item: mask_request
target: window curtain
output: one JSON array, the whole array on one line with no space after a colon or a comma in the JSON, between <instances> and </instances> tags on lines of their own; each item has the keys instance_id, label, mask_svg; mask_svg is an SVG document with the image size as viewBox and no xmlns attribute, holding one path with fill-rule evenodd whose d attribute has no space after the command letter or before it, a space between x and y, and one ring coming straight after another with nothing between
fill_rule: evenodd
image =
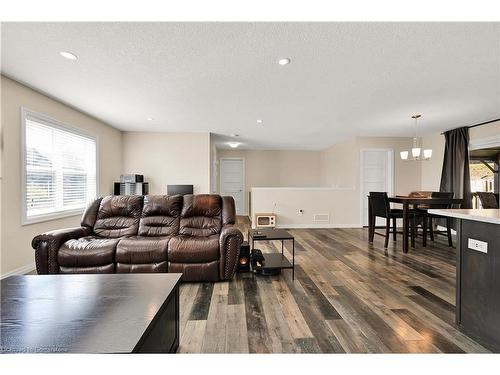
<instances>
[{"instance_id":1,"label":"window curtain","mask_svg":"<svg viewBox=\"0 0 500 375\"><path fill-rule=\"evenodd\" d=\"M440 191L445 192L455 192L455 198L464 198L464 203L461 208L472 208L469 162L469 152L468 148L469 142L469 130L466 126L445 132L445 146L443 166L441 178Z\"/></svg>"}]
</instances>

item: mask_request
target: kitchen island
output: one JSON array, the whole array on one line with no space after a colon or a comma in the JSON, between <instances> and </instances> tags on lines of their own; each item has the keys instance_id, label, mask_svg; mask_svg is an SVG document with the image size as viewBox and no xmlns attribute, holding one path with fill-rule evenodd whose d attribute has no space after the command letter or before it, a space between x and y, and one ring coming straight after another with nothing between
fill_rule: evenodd
<instances>
[{"instance_id":1,"label":"kitchen island","mask_svg":"<svg viewBox=\"0 0 500 375\"><path fill-rule=\"evenodd\" d=\"M457 236L456 321L460 328L468 335L493 351L500 352L500 209L430 209L429 213L453 218L457 220Z\"/></svg>"}]
</instances>

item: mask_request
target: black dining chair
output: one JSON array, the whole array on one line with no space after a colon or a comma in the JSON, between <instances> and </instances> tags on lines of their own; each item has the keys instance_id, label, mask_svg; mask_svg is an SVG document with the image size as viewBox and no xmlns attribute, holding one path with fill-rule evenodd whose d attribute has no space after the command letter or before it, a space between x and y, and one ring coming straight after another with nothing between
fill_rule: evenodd
<instances>
[{"instance_id":1,"label":"black dining chair","mask_svg":"<svg viewBox=\"0 0 500 375\"><path fill-rule=\"evenodd\" d=\"M396 231L396 220L403 218L403 209L392 209L386 192L369 192L369 201L371 216L369 219L369 242L373 242L375 234L380 235L385 237L384 249L388 247L390 233L393 233L393 241L396 241L396 237L397 233L402 233ZM375 231L376 227L376 217L386 218L385 234L379 233ZM414 212L412 212L412 225L414 228L415 219ZM412 229L411 234L412 242L414 242L414 232ZM391 219L392 221L392 232L391 229Z\"/></svg>"},{"instance_id":2,"label":"black dining chair","mask_svg":"<svg viewBox=\"0 0 500 375\"><path fill-rule=\"evenodd\" d=\"M414 207L418 213L413 227L414 233L414 237L416 238L421 235L418 232L419 225L422 229L422 243L423 247L426 247L426 237L427 229L426 225L427 221L426 215L428 207L428 205L419 205L416 207ZM432 194L432 191L413 191L408 194L409 197L424 198L430 198ZM413 242L412 244L413 248L415 245Z\"/></svg>"},{"instance_id":3,"label":"black dining chair","mask_svg":"<svg viewBox=\"0 0 500 375\"><path fill-rule=\"evenodd\" d=\"M498 209L499 207L499 203L497 199L497 195L495 193L491 192L477 192L477 194L480 200L482 208L485 209Z\"/></svg>"},{"instance_id":4,"label":"black dining chair","mask_svg":"<svg viewBox=\"0 0 500 375\"><path fill-rule=\"evenodd\" d=\"M452 224L452 219L449 217L444 218L446 221L446 230L444 231L434 230L434 224L433 219L441 219L444 217L437 215L428 213L427 209L447 209L452 207L452 204L434 204L430 203L425 209L419 208L424 214L424 220L423 231L424 243L426 242L427 232L429 232L430 237L431 241L434 241L434 235L446 235L448 240L448 246L453 247L451 230ZM454 198L454 192L431 192L431 198Z\"/></svg>"}]
</instances>

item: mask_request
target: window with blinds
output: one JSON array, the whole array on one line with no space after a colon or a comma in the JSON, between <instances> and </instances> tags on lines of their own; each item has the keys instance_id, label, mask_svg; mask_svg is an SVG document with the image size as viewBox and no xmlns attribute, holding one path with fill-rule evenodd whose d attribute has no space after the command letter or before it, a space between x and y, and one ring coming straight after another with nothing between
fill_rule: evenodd
<instances>
[{"instance_id":1,"label":"window with blinds","mask_svg":"<svg viewBox=\"0 0 500 375\"><path fill-rule=\"evenodd\" d=\"M23 215L25 223L56 217L66 216L81 211L96 194L96 140L90 136L84 135L53 120L37 115L25 110L23 115L24 123L24 180Z\"/></svg>"}]
</instances>

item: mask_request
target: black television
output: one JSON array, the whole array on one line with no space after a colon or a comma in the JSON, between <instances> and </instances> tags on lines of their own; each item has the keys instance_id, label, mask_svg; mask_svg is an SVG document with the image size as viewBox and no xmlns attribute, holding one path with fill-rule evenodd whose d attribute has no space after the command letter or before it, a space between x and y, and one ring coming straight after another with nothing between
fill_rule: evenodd
<instances>
[{"instance_id":1,"label":"black television","mask_svg":"<svg viewBox=\"0 0 500 375\"><path fill-rule=\"evenodd\" d=\"M167 185L167 195L182 195L193 194L193 185Z\"/></svg>"}]
</instances>

